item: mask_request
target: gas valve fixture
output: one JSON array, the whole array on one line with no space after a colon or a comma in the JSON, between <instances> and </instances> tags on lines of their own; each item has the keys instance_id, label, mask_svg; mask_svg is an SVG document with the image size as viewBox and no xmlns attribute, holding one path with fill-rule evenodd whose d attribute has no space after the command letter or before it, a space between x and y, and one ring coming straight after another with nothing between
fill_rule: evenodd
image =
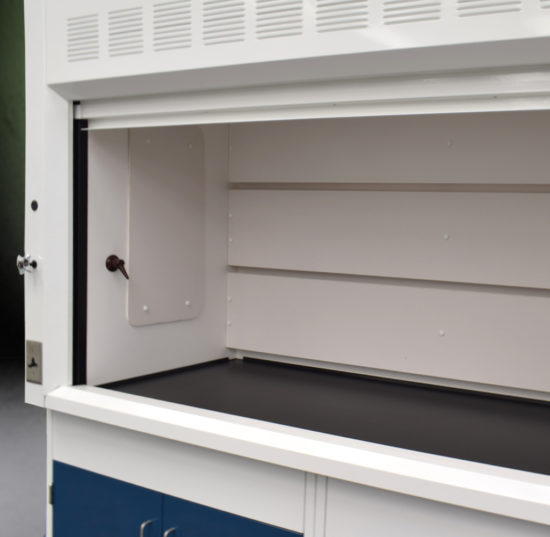
<instances>
[{"instance_id":1,"label":"gas valve fixture","mask_svg":"<svg viewBox=\"0 0 550 537\"><path fill-rule=\"evenodd\" d=\"M118 269L123 274L125 278L129 280L129 276L125 268L125 262L117 256L113 254L107 257L106 262L106 268L110 271L115 273Z\"/></svg>"}]
</instances>

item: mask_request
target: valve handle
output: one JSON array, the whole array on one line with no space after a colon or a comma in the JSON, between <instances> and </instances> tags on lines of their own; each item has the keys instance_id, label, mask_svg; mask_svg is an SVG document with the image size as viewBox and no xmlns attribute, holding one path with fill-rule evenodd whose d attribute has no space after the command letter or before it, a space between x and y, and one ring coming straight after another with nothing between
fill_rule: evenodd
<instances>
[{"instance_id":1,"label":"valve handle","mask_svg":"<svg viewBox=\"0 0 550 537\"><path fill-rule=\"evenodd\" d=\"M123 274L125 278L129 280L129 276L125 268L125 264L124 260L113 254L107 257L105 264L107 269L112 272L116 272L118 269Z\"/></svg>"}]
</instances>

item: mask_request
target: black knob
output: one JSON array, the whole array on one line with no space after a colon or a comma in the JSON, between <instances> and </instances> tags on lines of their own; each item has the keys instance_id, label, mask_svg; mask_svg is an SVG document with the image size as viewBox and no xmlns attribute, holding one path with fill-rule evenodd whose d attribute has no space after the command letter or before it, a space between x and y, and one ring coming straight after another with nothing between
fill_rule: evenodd
<instances>
[{"instance_id":1,"label":"black knob","mask_svg":"<svg viewBox=\"0 0 550 537\"><path fill-rule=\"evenodd\" d=\"M117 256L113 254L107 257L105 265L108 270L115 273L118 269L123 274L126 279L129 279L129 276L125 268L125 262Z\"/></svg>"}]
</instances>

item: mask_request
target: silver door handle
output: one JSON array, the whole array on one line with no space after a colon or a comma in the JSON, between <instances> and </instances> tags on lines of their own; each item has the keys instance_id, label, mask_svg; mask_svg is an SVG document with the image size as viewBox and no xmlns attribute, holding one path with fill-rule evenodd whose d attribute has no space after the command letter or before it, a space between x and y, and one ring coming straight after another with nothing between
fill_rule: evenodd
<instances>
[{"instance_id":1,"label":"silver door handle","mask_svg":"<svg viewBox=\"0 0 550 537\"><path fill-rule=\"evenodd\" d=\"M176 527L173 527L167 530L163 533L163 537L169 537L170 534L176 532Z\"/></svg>"},{"instance_id":2,"label":"silver door handle","mask_svg":"<svg viewBox=\"0 0 550 537\"><path fill-rule=\"evenodd\" d=\"M144 521L140 526L140 537L145 537L145 531L147 527L147 526L151 525L153 521L151 520L146 520L148 521Z\"/></svg>"}]
</instances>

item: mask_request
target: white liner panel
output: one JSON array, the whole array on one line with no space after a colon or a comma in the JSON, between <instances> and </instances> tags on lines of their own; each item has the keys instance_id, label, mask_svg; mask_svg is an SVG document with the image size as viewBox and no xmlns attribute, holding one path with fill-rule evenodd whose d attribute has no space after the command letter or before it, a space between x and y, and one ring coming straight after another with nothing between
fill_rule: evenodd
<instances>
[{"instance_id":1,"label":"white liner panel","mask_svg":"<svg viewBox=\"0 0 550 537\"><path fill-rule=\"evenodd\" d=\"M403 192L261 190L233 190L230 195L230 224L229 265L238 266L335 273L545 288L550 287L550 250L544 246L550 243L550 194Z\"/></svg>"},{"instance_id":2,"label":"white liner panel","mask_svg":"<svg viewBox=\"0 0 550 537\"><path fill-rule=\"evenodd\" d=\"M516 290L505 291L485 288L363 279L301 276L243 273L230 273L228 277L229 296L227 343L229 347L247 351L262 352L402 372L549 392L548 364L550 296L526 290L523 294Z\"/></svg>"},{"instance_id":3,"label":"white liner panel","mask_svg":"<svg viewBox=\"0 0 550 537\"><path fill-rule=\"evenodd\" d=\"M550 130L550 112L533 112L486 114L443 114L434 116L351 118L342 119L239 124L231 127L231 152L229 177L232 182L393 183L549 183L550 156L547 141Z\"/></svg>"},{"instance_id":4,"label":"white liner panel","mask_svg":"<svg viewBox=\"0 0 550 537\"><path fill-rule=\"evenodd\" d=\"M227 194L225 178L227 163L227 128L211 126L203 129L205 146L204 175L205 214L204 219L204 290L196 291L204 302L200 315L191 320L140 327L130 326L127 316L127 282L121 275L106 271L105 260L111 253L128 260L129 246L129 208L128 131L122 130L89 133L88 287L87 379L90 384L99 384L175 368L226 356L225 339L226 305L227 217ZM166 237L158 236L157 258L152 258L153 267L151 273L169 289L180 284L181 267L173 265L173 261L167 262L174 249L187 258L181 239L188 230L166 229ZM184 154L190 149L181 143L179 149ZM143 215L145 225L153 215ZM128 262L129 275L133 277L132 264ZM161 184L152 175L152 186ZM188 309L184 302L175 305Z\"/></svg>"}]
</instances>

